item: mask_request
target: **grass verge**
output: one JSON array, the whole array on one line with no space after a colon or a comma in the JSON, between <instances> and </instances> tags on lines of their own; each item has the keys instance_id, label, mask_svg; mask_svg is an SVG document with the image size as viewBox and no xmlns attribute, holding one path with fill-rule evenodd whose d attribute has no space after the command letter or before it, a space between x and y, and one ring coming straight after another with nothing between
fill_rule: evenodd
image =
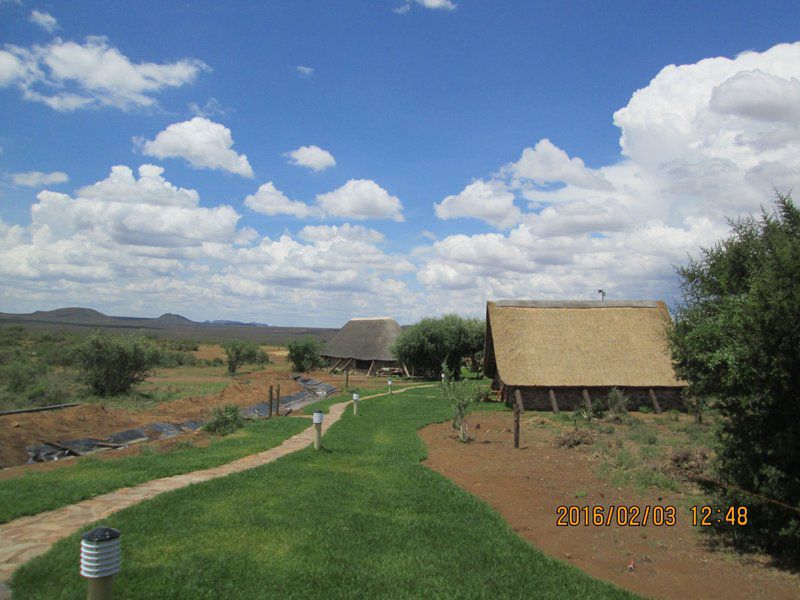
<instances>
[{"instance_id":1,"label":"grass verge","mask_svg":"<svg viewBox=\"0 0 800 600\"><path fill-rule=\"evenodd\" d=\"M208 447L194 447L188 438L162 454L145 445L140 454L112 459L88 457L77 460L73 466L42 472L29 472L15 478L0 481L0 523L64 506L124 487L136 485L150 480L212 467L276 446L310 425L306 419L278 418L264 421L249 422L243 429L223 438L214 438Z\"/></svg>"},{"instance_id":2,"label":"grass verge","mask_svg":"<svg viewBox=\"0 0 800 600\"><path fill-rule=\"evenodd\" d=\"M631 594L590 577L573 567L549 558L513 533L507 523L484 503L418 462L427 454L416 430L431 422L447 420L450 410L442 401L429 398L429 389L364 401L356 418L350 409L324 437L324 451L302 450L265 466L167 493L115 514L104 523L122 531L124 566L115 583L115 598L368 598L634 598ZM78 532L20 569L13 578L14 599L83 597L86 584L77 573Z\"/></svg>"}]
</instances>

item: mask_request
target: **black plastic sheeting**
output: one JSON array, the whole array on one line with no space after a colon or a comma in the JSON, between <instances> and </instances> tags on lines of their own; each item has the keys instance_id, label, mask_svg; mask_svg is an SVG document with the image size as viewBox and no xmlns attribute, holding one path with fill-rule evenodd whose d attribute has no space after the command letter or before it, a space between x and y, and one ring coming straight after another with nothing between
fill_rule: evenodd
<instances>
[{"instance_id":1,"label":"black plastic sheeting","mask_svg":"<svg viewBox=\"0 0 800 600\"><path fill-rule=\"evenodd\" d=\"M132 444L149 440L165 439L200 429L204 423L195 419L180 423L154 422L138 428L133 428L110 434L101 439L89 438L44 443L36 446L26 447L29 457L28 463L55 461L71 456L81 456L99 451L123 447ZM303 391L280 398L280 413L284 415L307 404L326 397L336 392L335 386L302 376L296 376L293 378L303 386ZM244 419L257 419L266 418L272 414L267 400L240 410Z\"/></svg>"}]
</instances>

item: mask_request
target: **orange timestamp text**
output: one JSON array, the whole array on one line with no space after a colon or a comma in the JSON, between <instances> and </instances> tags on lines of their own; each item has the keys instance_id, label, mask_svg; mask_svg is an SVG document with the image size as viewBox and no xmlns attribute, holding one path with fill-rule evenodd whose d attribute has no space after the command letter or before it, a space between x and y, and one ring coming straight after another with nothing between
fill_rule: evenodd
<instances>
[{"instance_id":1,"label":"orange timestamp text","mask_svg":"<svg viewBox=\"0 0 800 600\"><path fill-rule=\"evenodd\" d=\"M589 506L561 505L557 507L557 516L556 525L561 527L576 526L620 526L624 527L661 526L675 526L677 521L676 517L677 511L674 505L647 505L643 506L629 505Z\"/></svg>"}]
</instances>

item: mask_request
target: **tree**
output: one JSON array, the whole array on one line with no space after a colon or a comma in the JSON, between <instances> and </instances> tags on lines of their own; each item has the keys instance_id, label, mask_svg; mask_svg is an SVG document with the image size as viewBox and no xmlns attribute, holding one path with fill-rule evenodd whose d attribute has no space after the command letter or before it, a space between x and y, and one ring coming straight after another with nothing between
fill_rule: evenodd
<instances>
[{"instance_id":1,"label":"tree","mask_svg":"<svg viewBox=\"0 0 800 600\"><path fill-rule=\"evenodd\" d=\"M161 351L158 346L143 338L119 337L112 337L98 331L89 336L75 351L76 362L86 381L96 394L103 396L120 394L129 391L133 384L143 381L159 363Z\"/></svg>"},{"instance_id":2,"label":"tree","mask_svg":"<svg viewBox=\"0 0 800 600\"><path fill-rule=\"evenodd\" d=\"M453 314L439 318L427 318L404 330L395 341L392 350L395 357L417 375L432 377L439 377L443 363L456 379L460 379L461 364L465 358L469 359L473 369L477 365L483 352L485 325L483 321L478 319L466 319Z\"/></svg>"},{"instance_id":3,"label":"tree","mask_svg":"<svg viewBox=\"0 0 800 600\"><path fill-rule=\"evenodd\" d=\"M222 346L227 358L227 371L229 375L234 375L239 366L248 363L253 363L262 366L269 361L267 354L254 342L238 340L234 340L226 343Z\"/></svg>"},{"instance_id":4,"label":"tree","mask_svg":"<svg viewBox=\"0 0 800 600\"><path fill-rule=\"evenodd\" d=\"M466 418L468 409L473 403L480 402L486 393L484 387L473 381L454 381L453 373L448 370L447 365L443 363L441 367L445 376L440 385L441 396L450 405L453 416L452 428L458 432L459 441L463 443L469 442L471 438L469 437Z\"/></svg>"},{"instance_id":5,"label":"tree","mask_svg":"<svg viewBox=\"0 0 800 600\"><path fill-rule=\"evenodd\" d=\"M793 507L800 507L800 420L798 416L798 391L800 387L800 212L789 197L778 193L775 213L763 211L760 219L749 218L731 222L731 234L710 249L702 249L700 258L677 270L682 280L683 297L669 336L677 373L690 383L690 394L716 397L715 407L722 416L716 467L724 487L718 492L717 503L723 506L748 506L750 527L727 528L736 542L800 558L800 513L761 499L756 494Z\"/></svg>"},{"instance_id":6,"label":"tree","mask_svg":"<svg viewBox=\"0 0 800 600\"><path fill-rule=\"evenodd\" d=\"M289 342L287 346L288 350L288 358L292 365L293 371L302 373L311 371L322 366L324 362L320 354L322 350L322 343L310 337L307 337L300 340Z\"/></svg>"}]
</instances>

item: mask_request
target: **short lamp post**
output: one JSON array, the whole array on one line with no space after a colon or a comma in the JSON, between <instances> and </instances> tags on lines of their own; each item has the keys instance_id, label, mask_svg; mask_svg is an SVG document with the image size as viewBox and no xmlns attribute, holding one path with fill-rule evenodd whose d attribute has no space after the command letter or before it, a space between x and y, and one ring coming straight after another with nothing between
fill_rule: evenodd
<instances>
[{"instance_id":1,"label":"short lamp post","mask_svg":"<svg viewBox=\"0 0 800 600\"><path fill-rule=\"evenodd\" d=\"M353 411L355 416L359 415L358 414L358 410L360 398L360 394L358 393L353 393L352 397L353 401Z\"/></svg>"},{"instance_id":2,"label":"short lamp post","mask_svg":"<svg viewBox=\"0 0 800 600\"><path fill-rule=\"evenodd\" d=\"M98 527L84 534L81 541L80 574L88 580L88 600L111 600L114 575L120 571L121 559L121 535L119 531L108 527Z\"/></svg>"},{"instance_id":3,"label":"short lamp post","mask_svg":"<svg viewBox=\"0 0 800 600\"><path fill-rule=\"evenodd\" d=\"M392 395L392 387L393 383L391 379L388 380L388 385L389 395Z\"/></svg>"},{"instance_id":4,"label":"short lamp post","mask_svg":"<svg viewBox=\"0 0 800 600\"><path fill-rule=\"evenodd\" d=\"M321 411L315 411L313 414L313 422L315 429L315 433L314 446L315 450L319 450L321 447L322 423L323 423L324 413Z\"/></svg>"}]
</instances>

